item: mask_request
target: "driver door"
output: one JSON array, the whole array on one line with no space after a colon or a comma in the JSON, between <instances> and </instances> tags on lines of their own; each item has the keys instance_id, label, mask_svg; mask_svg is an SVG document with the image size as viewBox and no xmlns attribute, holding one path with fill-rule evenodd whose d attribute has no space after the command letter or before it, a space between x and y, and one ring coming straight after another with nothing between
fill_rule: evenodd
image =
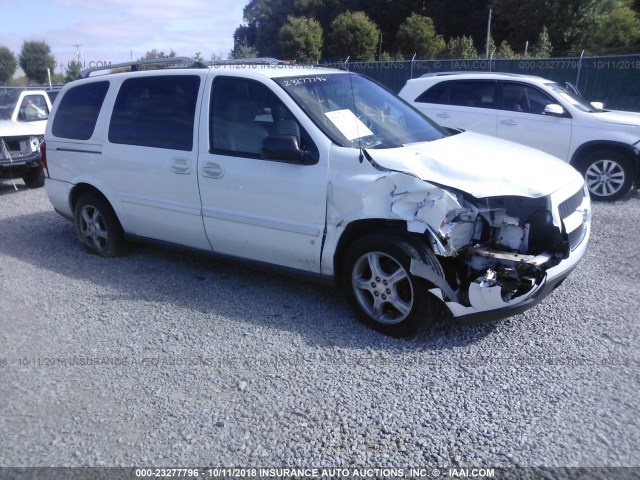
<instances>
[{"instance_id":1,"label":"driver door","mask_svg":"<svg viewBox=\"0 0 640 480\"><path fill-rule=\"evenodd\" d=\"M265 159L261 156L262 140L273 135L295 135L303 149L316 149L315 145L283 102L265 85L257 81L238 77L218 75L210 80L209 97L209 122L201 122L198 168L204 226L213 250L218 253L314 272L320 272L320 258L325 221L327 185L327 161L322 157L313 165Z\"/></svg>"}]
</instances>

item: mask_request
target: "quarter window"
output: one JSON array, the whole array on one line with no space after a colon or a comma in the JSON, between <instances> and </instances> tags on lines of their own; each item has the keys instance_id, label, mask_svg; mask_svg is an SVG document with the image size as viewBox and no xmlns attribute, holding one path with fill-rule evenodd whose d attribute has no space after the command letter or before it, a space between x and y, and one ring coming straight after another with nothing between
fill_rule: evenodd
<instances>
[{"instance_id":1,"label":"quarter window","mask_svg":"<svg viewBox=\"0 0 640 480\"><path fill-rule=\"evenodd\" d=\"M93 134L98 116L105 97L109 87L109 81L100 81L77 86L70 89L62 98L52 126L52 132L54 136L64 138L82 140L88 140Z\"/></svg>"},{"instance_id":2,"label":"quarter window","mask_svg":"<svg viewBox=\"0 0 640 480\"><path fill-rule=\"evenodd\" d=\"M130 78L123 82L115 102L109 128L109 141L115 143L187 151L191 151L193 147L195 110L197 101L200 77L192 75L167 75L150 77Z\"/></svg>"}]
</instances>

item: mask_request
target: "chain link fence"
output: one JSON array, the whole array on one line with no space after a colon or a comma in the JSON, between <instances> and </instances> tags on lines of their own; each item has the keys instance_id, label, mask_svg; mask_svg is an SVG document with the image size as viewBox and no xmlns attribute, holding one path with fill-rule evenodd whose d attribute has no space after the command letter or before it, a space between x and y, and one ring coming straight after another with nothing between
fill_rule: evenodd
<instances>
[{"instance_id":1,"label":"chain link fence","mask_svg":"<svg viewBox=\"0 0 640 480\"><path fill-rule=\"evenodd\" d=\"M345 68L351 71L366 75L381 83L396 93L402 88L408 79L415 78L427 73L457 71L485 71L504 72L540 76L562 84L569 82L576 86L583 96L590 101L600 101L605 104L605 108L634 111L640 111L640 54L633 55L561 58L543 58L499 59L495 60L483 59L456 59L368 62L351 62L347 63L335 62L322 64L325 66Z\"/></svg>"}]
</instances>

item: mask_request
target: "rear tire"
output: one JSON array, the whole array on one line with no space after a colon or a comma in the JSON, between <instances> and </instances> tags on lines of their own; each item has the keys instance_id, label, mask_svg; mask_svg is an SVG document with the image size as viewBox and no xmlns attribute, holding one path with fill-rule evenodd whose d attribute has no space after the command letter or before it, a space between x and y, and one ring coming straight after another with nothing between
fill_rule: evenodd
<instances>
[{"instance_id":1,"label":"rear tire","mask_svg":"<svg viewBox=\"0 0 640 480\"><path fill-rule=\"evenodd\" d=\"M126 253L126 243L123 230L114 211L106 199L97 193L89 192L81 196L76 205L74 214L77 238L84 248L90 252L106 257L114 257Z\"/></svg>"},{"instance_id":2,"label":"rear tire","mask_svg":"<svg viewBox=\"0 0 640 480\"><path fill-rule=\"evenodd\" d=\"M580 163L578 169L584 176L591 198L595 200L606 201L614 201L619 199L626 195L633 186L635 175L634 165L630 159L621 153L611 150L600 150L587 155Z\"/></svg>"},{"instance_id":3,"label":"rear tire","mask_svg":"<svg viewBox=\"0 0 640 480\"><path fill-rule=\"evenodd\" d=\"M26 186L31 189L44 187L45 182L45 177L43 168L39 166L39 167L29 169L25 175L23 176L23 180Z\"/></svg>"},{"instance_id":4,"label":"rear tire","mask_svg":"<svg viewBox=\"0 0 640 480\"><path fill-rule=\"evenodd\" d=\"M354 242L347 250L344 257L344 267L341 273L340 283L349 303L363 322L374 329L395 337L405 337L415 334L421 327L430 326L436 322L435 297L427 291L434 286L424 279L410 275L410 265L412 260L424 261L426 256L430 255L429 263L434 262L439 267L435 257L418 241L405 234L397 232L379 232L364 237Z\"/></svg>"}]
</instances>

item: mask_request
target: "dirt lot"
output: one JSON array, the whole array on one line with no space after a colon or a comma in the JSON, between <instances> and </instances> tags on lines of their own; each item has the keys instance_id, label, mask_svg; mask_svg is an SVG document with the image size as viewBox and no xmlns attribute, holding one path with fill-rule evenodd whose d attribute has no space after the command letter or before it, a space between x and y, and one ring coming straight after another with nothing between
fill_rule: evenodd
<instances>
[{"instance_id":1,"label":"dirt lot","mask_svg":"<svg viewBox=\"0 0 640 480\"><path fill-rule=\"evenodd\" d=\"M53 212L43 189L31 190L0 181L0 432L0 466L194 466L392 466L640 466L640 396L640 255L640 196L637 192L616 204L595 204L592 241L586 258L568 280L542 304L524 314L496 323L465 327L447 321L411 340L396 340L379 335L360 324L335 290L220 261L151 247L136 247L126 258L106 259L84 253L76 242L72 224Z\"/></svg>"}]
</instances>

